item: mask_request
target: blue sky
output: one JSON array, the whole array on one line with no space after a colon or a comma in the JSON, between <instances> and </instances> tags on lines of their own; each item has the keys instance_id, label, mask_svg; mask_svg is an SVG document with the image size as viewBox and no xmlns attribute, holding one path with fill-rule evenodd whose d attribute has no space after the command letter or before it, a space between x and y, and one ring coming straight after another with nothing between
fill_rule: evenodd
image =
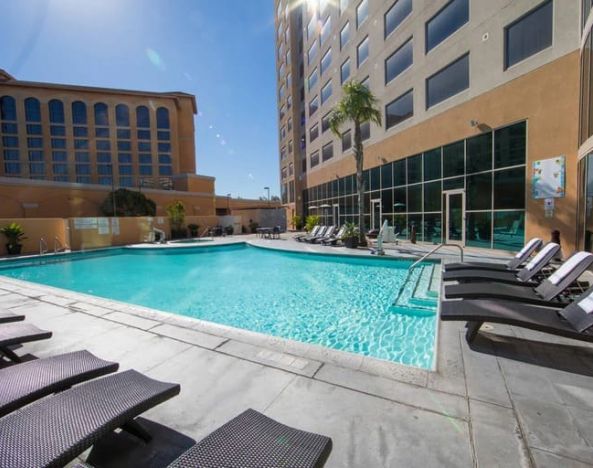
<instances>
[{"instance_id":1,"label":"blue sky","mask_svg":"<svg viewBox=\"0 0 593 468\"><path fill-rule=\"evenodd\" d=\"M272 194L278 194L278 174L273 7L273 0L0 0L0 66L19 79L154 91L183 91L197 95L199 114L196 118L197 173L216 176L216 192L245 198L265 195L264 186L270 186Z\"/></svg>"}]
</instances>

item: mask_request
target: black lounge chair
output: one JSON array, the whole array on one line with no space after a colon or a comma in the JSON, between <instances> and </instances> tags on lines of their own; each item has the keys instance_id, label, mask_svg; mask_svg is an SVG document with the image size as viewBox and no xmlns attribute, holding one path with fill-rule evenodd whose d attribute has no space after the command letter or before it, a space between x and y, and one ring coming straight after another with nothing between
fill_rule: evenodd
<instances>
[{"instance_id":1,"label":"black lounge chair","mask_svg":"<svg viewBox=\"0 0 593 468\"><path fill-rule=\"evenodd\" d=\"M470 343L475 339L482 324L486 322L503 324L521 327L583 341L593 342L593 288L590 288L572 303L561 310L509 301L483 300L446 301L441 303L441 320L448 321L467 321L466 340Z\"/></svg>"},{"instance_id":2,"label":"black lounge chair","mask_svg":"<svg viewBox=\"0 0 593 468\"><path fill-rule=\"evenodd\" d=\"M536 288L492 282L484 283L472 283L449 285L445 287L445 298L450 299L498 299L515 301L545 306L556 307L562 304L558 297L569 288L593 262L593 254L586 252L577 252L568 259L548 278L543 281Z\"/></svg>"},{"instance_id":3,"label":"black lounge chair","mask_svg":"<svg viewBox=\"0 0 593 468\"><path fill-rule=\"evenodd\" d=\"M102 360L85 350L84 350L51 357L34 360L0 369L0 417L43 397L66 389L74 385L117 371L119 364Z\"/></svg>"},{"instance_id":4,"label":"black lounge chair","mask_svg":"<svg viewBox=\"0 0 593 468\"><path fill-rule=\"evenodd\" d=\"M443 273L442 281L476 282L493 281L498 283L517 284L532 286L536 286L540 283L531 280L537 277L546 266L553 260L560 250L560 245L550 242L534 257L522 268L516 271L502 271L490 270L468 269L456 269L452 271L447 271Z\"/></svg>"},{"instance_id":5,"label":"black lounge chair","mask_svg":"<svg viewBox=\"0 0 593 468\"><path fill-rule=\"evenodd\" d=\"M499 264L480 262L456 263L452 263L444 265L444 271L451 271L461 269L480 269L502 271L512 271L516 269L521 265L526 262L531 255L543 244L542 240L538 238L533 238L508 262L505 264Z\"/></svg>"},{"instance_id":6,"label":"black lounge chair","mask_svg":"<svg viewBox=\"0 0 593 468\"><path fill-rule=\"evenodd\" d=\"M306 238L305 242L306 242L314 244L322 242L323 240L328 239L333 236L336 229L336 226L332 226L334 225L328 227L324 234L313 237L307 240Z\"/></svg>"},{"instance_id":7,"label":"black lounge chair","mask_svg":"<svg viewBox=\"0 0 593 468\"><path fill-rule=\"evenodd\" d=\"M246 468L279 467L317 468L324 465L332 449L332 440L328 437L295 429L279 423L252 409L249 409L225 424L188 450L172 463L168 468L223 467L239 467Z\"/></svg>"},{"instance_id":8,"label":"black lounge chair","mask_svg":"<svg viewBox=\"0 0 593 468\"><path fill-rule=\"evenodd\" d=\"M295 237L296 240L300 242L305 242L310 239L318 236L323 234L327 228L326 226L315 226L311 231L311 232L306 234L300 235Z\"/></svg>"},{"instance_id":9,"label":"black lounge chair","mask_svg":"<svg viewBox=\"0 0 593 468\"><path fill-rule=\"evenodd\" d=\"M22 321L26 318L24 315L15 314L11 312L6 310L0 309L0 324L13 322Z\"/></svg>"},{"instance_id":10,"label":"black lounge chair","mask_svg":"<svg viewBox=\"0 0 593 468\"><path fill-rule=\"evenodd\" d=\"M31 324L25 323L8 323L0 325L0 355L4 355L13 362L22 362L21 358L10 349L11 346L23 344L24 343L38 341L48 339L52 336L51 332L40 329Z\"/></svg>"},{"instance_id":11,"label":"black lounge chair","mask_svg":"<svg viewBox=\"0 0 593 468\"><path fill-rule=\"evenodd\" d=\"M342 226L337 233L337 234L333 235L328 238L324 239L322 239L320 243L324 245L335 245L341 240L346 228L345 226Z\"/></svg>"},{"instance_id":12,"label":"black lounge chair","mask_svg":"<svg viewBox=\"0 0 593 468\"><path fill-rule=\"evenodd\" d=\"M178 394L181 387L177 384L160 382L149 378L133 370L129 370L79 385L70 389L34 403L0 419L0 467L37 467L62 466L75 458L101 438L119 427L146 441L150 440L150 435L133 419L138 415Z\"/></svg>"}]
</instances>

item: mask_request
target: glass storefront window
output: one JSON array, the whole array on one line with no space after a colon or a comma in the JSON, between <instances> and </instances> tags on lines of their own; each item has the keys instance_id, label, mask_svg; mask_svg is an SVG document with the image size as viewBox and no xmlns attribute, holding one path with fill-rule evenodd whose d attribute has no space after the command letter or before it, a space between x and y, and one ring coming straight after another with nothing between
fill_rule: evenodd
<instances>
[{"instance_id":1,"label":"glass storefront window","mask_svg":"<svg viewBox=\"0 0 593 468\"><path fill-rule=\"evenodd\" d=\"M525 168L522 167L514 169L494 172L494 209L523 209L525 205Z\"/></svg>"},{"instance_id":2,"label":"glass storefront window","mask_svg":"<svg viewBox=\"0 0 593 468\"><path fill-rule=\"evenodd\" d=\"M428 181L442 178L441 177L441 148L438 148L424 153L424 180Z\"/></svg>"},{"instance_id":3,"label":"glass storefront window","mask_svg":"<svg viewBox=\"0 0 593 468\"><path fill-rule=\"evenodd\" d=\"M525 164L526 152L526 122L522 122L517 124L501 129L495 131L495 141L494 168L500 168L518 165Z\"/></svg>"},{"instance_id":4,"label":"glass storefront window","mask_svg":"<svg viewBox=\"0 0 593 468\"><path fill-rule=\"evenodd\" d=\"M488 133L486 134L477 136L467 140L467 173L487 171L492 169L492 133Z\"/></svg>"},{"instance_id":5,"label":"glass storefront window","mask_svg":"<svg viewBox=\"0 0 593 468\"><path fill-rule=\"evenodd\" d=\"M437 244L442 242L442 230L441 213L437 213L433 214L424 214L423 232L424 242L431 242Z\"/></svg>"},{"instance_id":6,"label":"glass storefront window","mask_svg":"<svg viewBox=\"0 0 593 468\"><path fill-rule=\"evenodd\" d=\"M408 174L407 183L410 184L417 183L422 181L422 155L418 155L407 158L407 176Z\"/></svg>"},{"instance_id":7,"label":"glass storefront window","mask_svg":"<svg viewBox=\"0 0 593 468\"><path fill-rule=\"evenodd\" d=\"M443 177L450 177L464 175L465 169L464 142L462 141L449 145L443 147Z\"/></svg>"},{"instance_id":8,"label":"glass storefront window","mask_svg":"<svg viewBox=\"0 0 593 468\"><path fill-rule=\"evenodd\" d=\"M467 176L466 203L466 210L490 210L492 207L492 173L490 172Z\"/></svg>"},{"instance_id":9,"label":"glass storefront window","mask_svg":"<svg viewBox=\"0 0 593 468\"><path fill-rule=\"evenodd\" d=\"M466 213L466 245L476 247L491 248L492 217L491 212L475 212L475 213Z\"/></svg>"},{"instance_id":10,"label":"glass storefront window","mask_svg":"<svg viewBox=\"0 0 593 468\"><path fill-rule=\"evenodd\" d=\"M433 212L441 210L441 181L432 182L424 184L424 212Z\"/></svg>"},{"instance_id":11,"label":"glass storefront window","mask_svg":"<svg viewBox=\"0 0 593 468\"><path fill-rule=\"evenodd\" d=\"M524 223L525 219L525 215L523 211L501 211L494 213L494 248L513 251L517 251L521 249L524 243L525 231Z\"/></svg>"}]
</instances>

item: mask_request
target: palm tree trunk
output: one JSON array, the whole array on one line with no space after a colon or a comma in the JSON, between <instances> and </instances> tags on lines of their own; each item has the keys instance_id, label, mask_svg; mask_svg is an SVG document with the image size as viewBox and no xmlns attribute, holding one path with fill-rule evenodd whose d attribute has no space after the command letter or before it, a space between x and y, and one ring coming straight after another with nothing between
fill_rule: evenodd
<instances>
[{"instance_id":1,"label":"palm tree trunk","mask_svg":"<svg viewBox=\"0 0 593 468\"><path fill-rule=\"evenodd\" d=\"M356 162L356 178L358 198L358 216L359 238L359 244L366 247L366 241L364 221L364 199L365 183L363 179L363 165L364 159L360 121L354 121L354 155Z\"/></svg>"}]
</instances>

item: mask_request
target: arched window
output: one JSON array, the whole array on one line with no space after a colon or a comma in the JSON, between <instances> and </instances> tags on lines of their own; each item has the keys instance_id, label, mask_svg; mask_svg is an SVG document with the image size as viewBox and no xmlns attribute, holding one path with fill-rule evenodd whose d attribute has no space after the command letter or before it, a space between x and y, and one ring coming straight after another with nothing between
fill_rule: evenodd
<instances>
[{"instance_id":1,"label":"arched window","mask_svg":"<svg viewBox=\"0 0 593 468\"><path fill-rule=\"evenodd\" d=\"M65 123L64 112L64 107L62 101L54 99L55 100L50 100L48 106L49 106L50 122L55 123Z\"/></svg>"},{"instance_id":2,"label":"arched window","mask_svg":"<svg viewBox=\"0 0 593 468\"><path fill-rule=\"evenodd\" d=\"M130 125L129 114L129 110L128 106L123 104L118 104L115 109L116 113L116 125L119 127L129 127Z\"/></svg>"},{"instance_id":3,"label":"arched window","mask_svg":"<svg viewBox=\"0 0 593 468\"><path fill-rule=\"evenodd\" d=\"M82 125L87 125L87 111L86 104L80 101L76 101L72 103L72 118L73 124Z\"/></svg>"},{"instance_id":4,"label":"arched window","mask_svg":"<svg viewBox=\"0 0 593 468\"><path fill-rule=\"evenodd\" d=\"M11 96L2 96L0 99L0 120L7 121L16 121L16 106L15 99Z\"/></svg>"},{"instance_id":5,"label":"arched window","mask_svg":"<svg viewBox=\"0 0 593 468\"><path fill-rule=\"evenodd\" d=\"M169 113L168 109L163 107L159 107L157 110L157 128L160 129L168 129L170 128L169 117Z\"/></svg>"},{"instance_id":6,"label":"arched window","mask_svg":"<svg viewBox=\"0 0 593 468\"><path fill-rule=\"evenodd\" d=\"M30 97L30 98L25 99L25 113L27 122L41 122L41 116L40 103L38 99Z\"/></svg>"},{"instance_id":7,"label":"arched window","mask_svg":"<svg viewBox=\"0 0 593 468\"><path fill-rule=\"evenodd\" d=\"M97 103L94 105L95 123L96 126L109 126L108 110L107 105L103 103Z\"/></svg>"},{"instance_id":8,"label":"arched window","mask_svg":"<svg viewBox=\"0 0 593 468\"><path fill-rule=\"evenodd\" d=\"M139 106L136 110L137 127L142 128L149 128L150 126L150 120L149 111L147 107L145 106Z\"/></svg>"}]
</instances>

